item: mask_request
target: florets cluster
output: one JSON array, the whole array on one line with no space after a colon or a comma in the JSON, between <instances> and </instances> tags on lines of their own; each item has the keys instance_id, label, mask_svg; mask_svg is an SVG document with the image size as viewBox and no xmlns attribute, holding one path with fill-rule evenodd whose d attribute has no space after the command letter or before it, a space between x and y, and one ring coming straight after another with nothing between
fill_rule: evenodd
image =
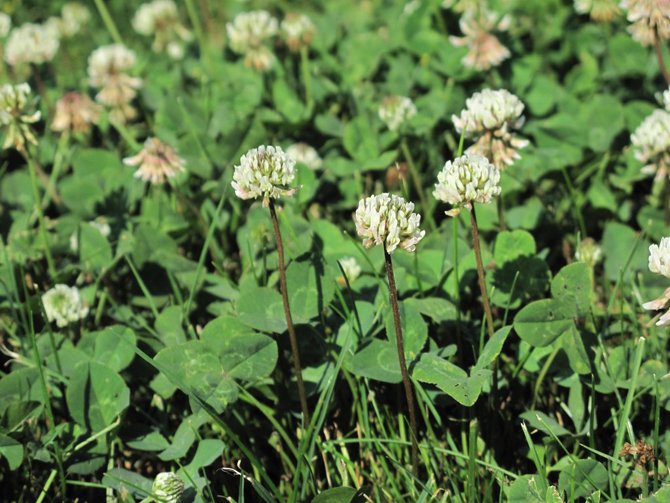
<instances>
[{"instance_id":1,"label":"florets cluster","mask_svg":"<svg viewBox=\"0 0 670 503\"><path fill-rule=\"evenodd\" d=\"M459 133L465 130L466 137L474 137L477 141L465 152L485 156L500 170L504 170L506 166L514 164L514 160L521 158L518 151L528 145L529 141L518 137L513 132L523 125L524 119L522 115L524 109L524 105L517 96L505 90L494 90L486 89L476 93L466 101L466 109L462 111L460 117L453 115L452 120Z\"/></svg>"},{"instance_id":2,"label":"florets cluster","mask_svg":"<svg viewBox=\"0 0 670 503\"><path fill-rule=\"evenodd\" d=\"M96 96L96 100L106 106L111 108L115 118L123 122L134 117L137 111L130 105L136 95L136 91L141 85L141 79L131 77L124 72L133 67L136 61L135 53L121 44L113 44L97 48L90 56L88 62L88 69L89 81L92 86L101 89Z\"/></svg>"},{"instance_id":3,"label":"florets cluster","mask_svg":"<svg viewBox=\"0 0 670 503\"><path fill-rule=\"evenodd\" d=\"M450 36L449 40L455 46L468 48L468 52L462 61L464 66L481 71L487 70L494 66L498 66L503 61L511 56L510 52L491 32L496 31L506 31L510 25L510 18L506 16L500 19L496 13L489 11L484 8L466 10L459 22L463 37Z\"/></svg>"},{"instance_id":4,"label":"florets cluster","mask_svg":"<svg viewBox=\"0 0 670 503\"><path fill-rule=\"evenodd\" d=\"M414 212L414 204L406 201L400 196L384 193L379 195L369 197L360 201L355 216L356 229L359 236L363 237L363 245L367 248L377 245L383 245L387 253L391 253L398 247L410 252L414 252L417 244L424 236L426 232L419 229L421 216Z\"/></svg>"},{"instance_id":5,"label":"florets cluster","mask_svg":"<svg viewBox=\"0 0 670 503\"><path fill-rule=\"evenodd\" d=\"M92 101L87 95L77 92L68 92L57 101L56 106L56 113L51 127L53 131L62 132L85 133L89 132L93 124L97 124L99 120L101 107Z\"/></svg>"},{"instance_id":6,"label":"florets cluster","mask_svg":"<svg viewBox=\"0 0 670 503\"><path fill-rule=\"evenodd\" d=\"M670 40L670 0L621 0L621 7L628 10L627 17L628 21L632 23L628 30L632 35L633 39L644 45L650 46L654 44L657 32L661 40Z\"/></svg>"},{"instance_id":7,"label":"florets cluster","mask_svg":"<svg viewBox=\"0 0 670 503\"><path fill-rule=\"evenodd\" d=\"M155 0L141 6L136 12L132 21L133 27L138 33L148 36L154 35L153 50L157 52L167 51L173 58L179 59L184 53L183 42L191 39L191 33L180 23L177 5L171 0Z\"/></svg>"},{"instance_id":8,"label":"florets cluster","mask_svg":"<svg viewBox=\"0 0 670 503\"><path fill-rule=\"evenodd\" d=\"M574 0L574 7L576 11L581 14L589 14L592 19L597 22L608 22L613 20L621 11L617 0Z\"/></svg>"},{"instance_id":9,"label":"florets cluster","mask_svg":"<svg viewBox=\"0 0 670 503\"><path fill-rule=\"evenodd\" d=\"M578 261L583 262L593 268L602 258L602 249L593 238L584 238L575 253L575 259Z\"/></svg>"},{"instance_id":10,"label":"florets cluster","mask_svg":"<svg viewBox=\"0 0 670 503\"><path fill-rule=\"evenodd\" d=\"M446 213L451 216L457 216L463 208L472 209L472 203L489 203L493 197L500 194L501 190L499 185L500 179L500 171L484 157L479 155L465 155L452 161L446 162L442 170L438 175L438 182L432 195L439 200L450 204L455 207Z\"/></svg>"},{"instance_id":11,"label":"florets cluster","mask_svg":"<svg viewBox=\"0 0 670 503\"><path fill-rule=\"evenodd\" d=\"M62 284L58 284L44 294L42 300L44 306L48 321L52 322L55 321L58 327L65 327L86 317L89 310L84 304L79 291L76 287L72 287Z\"/></svg>"},{"instance_id":12,"label":"florets cluster","mask_svg":"<svg viewBox=\"0 0 670 503\"><path fill-rule=\"evenodd\" d=\"M655 181L661 181L670 175L670 112L658 109L654 111L651 115L647 117L631 136L631 142L634 148L634 154L637 159L646 164L641 171L645 173L655 173Z\"/></svg>"},{"instance_id":13,"label":"florets cluster","mask_svg":"<svg viewBox=\"0 0 670 503\"><path fill-rule=\"evenodd\" d=\"M232 185L237 196L244 199L263 197L263 206L268 207L271 198L292 197L299 188L288 188L295 178L295 161L290 157L278 146L261 146L251 150L241 157L240 165L235 166Z\"/></svg>"},{"instance_id":14,"label":"florets cluster","mask_svg":"<svg viewBox=\"0 0 670 503\"><path fill-rule=\"evenodd\" d=\"M37 141L31 129L31 125L39 120L41 116L40 112L34 110L34 105L31 96L31 87L26 83L16 85L6 84L0 87L0 124L6 126L7 130L5 141L3 145L3 149L13 147L22 152L25 152L26 142L37 145Z\"/></svg>"},{"instance_id":15,"label":"florets cluster","mask_svg":"<svg viewBox=\"0 0 670 503\"><path fill-rule=\"evenodd\" d=\"M59 47L60 42L58 36L44 26L31 23L27 23L19 27L12 30L5 46L5 61L12 66L16 66L24 63L37 64L41 64L52 60Z\"/></svg>"},{"instance_id":16,"label":"florets cluster","mask_svg":"<svg viewBox=\"0 0 670 503\"><path fill-rule=\"evenodd\" d=\"M157 500L164 503L179 503L181 502L184 489L184 484L178 475L172 472L164 472L158 474L155 479L152 486L152 495L159 499Z\"/></svg>"},{"instance_id":17,"label":"florets cluster","mask_svg":"<svg viewBox=\"0 0 670 503\"><path fill-rule=\"evenodd\" d=\"M288 13L281 23L281 30L284 37L289 48L294 51L298 51L301 46L308 46L311 44L316 28L309 17L300 13Z\"/></svg>"},{"instance_id":18,"label":"florets cluster","mask_svg":"<svg viewBox=\"0 0 670 503\"><path fill-rule=\"evenodd\" d=\"M401 96L392 95L385 98L381 102L378 110L378 114L381 120L386 123L389 130L393 131L397 130L414 116L417 112L416 107L410 98Z\"/></svg>"},{"instance_id":19,"label":"florets cluster","mask_svg":"<svg viewBox=\"0 0 670 503\"><path fill-rule=\"evenodd\" d=\"M660 245L652 244L649 248L649 267L650 271L664 276L670 279L670 237L666 237L661 239ZM657 310L668 309L670 306L670 288L667 288L661 297L650 302L643 304L643 308L650 310ZM656 324L658 326L670 326L670 310L661 316Z\"/></svg>"},{"instance_id":20,"label":"florets cluster","mask_svg":"<svg viewBox=\"0 0 670 503\"><path fill-rule=\"evenodd\" d=\"M274 56L266 46L265 42L278 33L278 21L266 11L260 10L237 14L232 23L227 23L226 28L229 39L230 48L235 52L245 56L245 64L259 71L267 70L274 61Z\"/></svg>"},{"instance_id":21,"label":"florets cluster","mask_svg":"<svg viewBox=\"0 0 670 503\"><path fill-rule=\"evenodd\" d=\"M124 164L131 166L139 166L134 176L140 178L144 181L149 181L153 184L160 184L164 183L166 178L172 178L179 172L185 171L185 161L181 158L177 156L175 150L170 146L156 138L147 138L144 144L144 148L135 156L123 159Z\"/></svg>"},{"instance_id":22,"label":"florets cluster","mask_svg":"<svg viewBox=\"0 0 670 503\"><path fill-rule=\"evenodd\" d=\"M297 163L301 163L313 170L317 170L322 167L323 161L316 150L310 145L300 142L302 143L297 143L290 146L286 149L286 154Z\"/></svg>"}]
</instances>

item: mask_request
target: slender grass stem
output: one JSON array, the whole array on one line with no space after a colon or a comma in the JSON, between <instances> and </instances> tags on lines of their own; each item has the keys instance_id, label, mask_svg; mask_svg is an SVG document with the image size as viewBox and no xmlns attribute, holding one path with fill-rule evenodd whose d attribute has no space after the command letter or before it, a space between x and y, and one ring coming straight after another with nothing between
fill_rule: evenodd
<instances>
[{"instance_id":1,"label":"slender grass stem","mask_svg":"<svg viewBox=\"0 0 670 503\"><path fill-rule=\"evenodd\" d=\"M56 270L50 248L48 238L42 205L37 182L36 165L31 155L29 155L27 149L21 149L21 152L28 164L33 194L35 201L35 206L37 209L39 223L39 227L44 243L44 250L49 272L52 278L56 278Z\"/></svg>"},{"instance_id":2,"label":"slender grass stem","mask_svg":"<svg viewBox=\"0 0 670 503\"><path fill-rule=\"evenodd\" d=\"M123 40L103 0L94 0L98 11L107 29L115 43L119 44L123 44Z\"/></svg>"},{"instance_id":3,"label":"slender grass stem","mask_svg":"<svg viewBox=\"0 0 670 503\"><path fill-rule=\"evenodd\" d=\"M663 57L661 43L657 27L654 34L654 48L657 61L658 61L659 67L667 84L670 86L670 73L669 73Z\"/></svg>"},{"instance_id":4,"label":"slender grass stem","mask_svg":"<svg viewBox=\"0 0 670 503\"><path fill-rule=\"evenodd\" d=\"M401 136L400 144L403 155L407 163L412 180L412 182L419 197L423 212L425 216L428 229L431 230L435 228L435 224L430 211L428 205L418 172L412 156L404 136Z\"/></svg>"},{"instance_id":5,"label":"slender grass stem","mask_svg":"<svg viewBox=\"0 0 670 503\"><path fill-rule=\"evenodd\" d=\"M418 433L414 398L412 386L408 372L405 357L401 323L392 260L390 255L384 248L385 262L388 279L391 305L393 313L399 362L404 386L408 409L411 429L412 451L412 464L414 476L418 478L419 474L418 457L418 446L417 439Z\"/></svg>"},{"instance_id":6,"label":"slender grass stem","mask_svg":"<svg viewBox=\"0 0 670 503\"><path fill-rule=\"evenodd\" d=\"M283 303L288 329L293 359L304 422L306 426L310 424L310 417L302 375L298 346L289 303L286 280L283 244L274 201L270 200L269 207L276 241L279 263L280 284Z\"/></svg>"},{"instance_id":7,"label":"slender grass stem","mask_svg":"<svg viewBox=\"0 0 670 503\"><path fill-rule=\"evenodd\" d=\"M486 316L489 337L493 337L494 333L493 319L491 307L486 286L485 277L481 254L480 241L475 209L475 204L473 201L470 213L474 248L478 274L479 284L482 296L482 300Z\"/></svg>"}]
</instances>

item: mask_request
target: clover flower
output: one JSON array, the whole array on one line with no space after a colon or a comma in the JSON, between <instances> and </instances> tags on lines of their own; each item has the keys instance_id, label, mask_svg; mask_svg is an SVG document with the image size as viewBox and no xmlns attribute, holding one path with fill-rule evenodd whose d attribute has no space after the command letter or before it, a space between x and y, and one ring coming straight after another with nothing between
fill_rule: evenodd
<instances>
[{"instance_id":1,"label":"clover flower","mask_svg":"<svg viewBox=\"0 0 670 503\"><path fill-rule=\"evenodd\" d=\"M510 24L510 18L506 16L499 20L497 14L483 8L479 9L466 10L459 22L460 29L464 35L463 37L450 36L449 40L455 46L459 47L463 46L469 48L468 52L462 60L463 65L480 71L487 70L494 66L498 66L503 61L511 56L510 51L490 32L495 31L506 31Z\"/></svg>"},{"instance_id":2,"label":"clover flower","mask_svg":"<svg viewBox=\"0 0 670 503\"><path fill-rule=\"evenodd\" d=\"M4 13L0 13L0 38L5 38L9 34L11 27L11 17Z\"/></svg>"},{"instance_id":3,"label":"clover flower","mask_svg":"<svg viewBox=\"0 0 670 503\"><path fill-rule=\"evenodd\" d=\"M136 116L136 111L130 104L136 95L136 91L141 85L141 79L131 77L124 72L134 66L136 59L135 53L121 44L113 44L98 48L91 53L88 60L88 72L90 85L100 89L95 100L112 109L114 116L123 122Z\"/></svg>"},{"instance_id":4,"label":"clover flower","mask_svg":"<svg viewBox=\"0 0 670 503\"><path fill-rule=\"evenodd\" d=\"M379 195L369 197L361 200L355 214L356 229L359 236L363 237L363 245L367 248L377 245L383 245L387 253L392 253L398 246L409 252L415 252L416 244L425 236L425 231L419 231L421 216L414 212L414 204L406 201L400 196L383 193Z\"/></svg>"},{"instance_id":5,"label":"clover flower","mask_svg":"<svg viewBox=\"0 0 670 503\"><path fill-rule=\"evenodd\" d=\"M621 0L621 8L628 9L627 20L633 24L629 27L629 31L632 35L633 39L646 46L654 45L657 32L660 40L670 40L670 0Z\"/></svg>"},{"instance_id":6,"label":"clover flower","mask_svg":"<svg viewBox=\"0 0 670 503\"><path fill-rule=\"evenodd\" d=\"M90 20L91 14L88 8L83 4L76 2L69 2L62 7L61 14L63 23L62 28L63 34L67 37L71 37L79 33L82 27Z\"/></svg>"},{"instance_id":7,"label":"clover flower","mask_svg":"<svg viewBox=\"0 0 670 503\"><path fill-rule=\"evenodd\" d=\"M485 89L466 100L466 109L462 111L460 117L453 115L452 120L459 134L464 130L467 137L477 137L476 141L465 153L477 154L489 158L496 168L503 171L507 165L512 165L515 160L521 158L516 150L524 148L529 144L528 140L516 137L512 130L520 128L525 120L522 115L525 105L514 95L505 90L495 90Z\"/></svg>"},{"instance_id":8,"label":"clover flower","mask_svg":"<svg viewBox=\"0 0 670 503\"><path fill-rule=\"evenodd\" d=\"M457 216L464 207L471 210L473 202L482 203L489 203L493 197L500 194L501 190L499 185L500 179L500 171L484 157L476 154L468 155L467 154L452 161L447 161L439 174L433 195L438 200L451 204L455 207L445 213L450 216Z\"/></svg>"},{"instance_id":9,"label":"clover flower","mask_svg":"<svg viewBox=\"0 0 670 503\"><path fill-rule=\"evenodd\" d=\"M574 7L576 12L582 14L589 14L592 20L599 22L608 22L613 20L620 12L620 8L618 4L618 0L574 0Z\"/></svg>"},{"instance_id":10,"label":"clover flower","mask_svg":"<svg viewBox=\"0 0 670 503\"><path fill-rule=\"evenodd\" d=\"M248 199L262 197L264 207L268 206L271 198L292 197L300 187L292 188L287 187L295 178L295 160L288 156L279 146L260 146L249 151L241 157L240 165L235 166L232 185L235 190L236 195L242 199Z\"/></svg>"},{"instance_id":11,"label":"clover flower","mask_svg":"<svg viewBox=\"0 0 670 503\"><path fill-rule=\"evenodd\" d=\"M36 122L40 119L41 115L40 111L34 111L33 101L30 99L31 91L29 84L24 83L16 85L6 84L0 87L0 124L8 127L3 149L13 147L23 153L27 142L37 145L37 141L33 133L30 125Z\"/></svg>"},{"instance_id":12,"label":"clover flower","mask_svg":"<svg viewBox=\"0 0 670 503\"><path fill-rule=\"evenodd\" d=\"M100 233L105 239L111 234L111 228L109 224L104 220L95 220L87 223L100 232ZM78 250L78 238L77 231L71 235L70 240L70 247L72 251L77 252Z\"/></svg>"},{"instance_id":13,"label":"clover flower","mask_svg":"<svg viewBox=\"0 0 670 503\"><path fill-rule=\"evenodd\" d=\"M183 42L191 39L191 33L180 23L178 10L176 4L171 0L156 0L141 5L134 15L132 22L133 27L138 33L148 36L154 35L154 40L152 48L155 52L167 52L174 59L181 59L183 55Z\"/></svg>"},{"instance_id":14,"label":"clover flower","mask_svg":"<svg viewBox=\"0 0 670 503\"><path fill-rule=\"evenodd\" d=\"M348 279L349 285L353 284L355 280L359 277L362 271L360 266L354 257L346 257L338 261L346 277L346 280L344 276L339 276L335 279L343 286L346 286L346 282Z\"/></svg>"},{"instance_id":15,"label":"clover flower","mask_svg":"<svg viewBox=\"0 0 670 503\"><path fill-rule=\"evenodd\" d=\"M391 95L383 99L379 106L378 111L379 118L386 123L389 130L393 131L397 130L414 116L417 112L416 107L410 98L401 96Z\"/></svg>"},{"instance_id":16,"label":"clover flower","mask_svg":"<svg viewBox=\"0 0 670 503\"><path fill-rule=\"evenodd\" d=\"M660 245L652 244L649 248L649 270L654 273L670 278L670 237L666 237L661 239ZM643 308L647 310L661 310L670 308L670 288L667 288L661 297L647 303L643 304ZM655 325L665 327L670 326L670 310L669 310L661 316Z\"/></svg>"},{"instance_id":17,"label":"clover flower","mask_svg":"<svg viewBox=\"0 0 670 503\"><path fill-rule=\"evenodd\" d=\"M87 95L77 92L68 92L59 99L56 104L56 113L51 128L53 131L60 132L85 133L90 132L92 124L97 124L100 116L100 106L93 102Z\"/></svg>"},{"instance_id":18,"label":"clover flower","mask_svg":"<svg viewBox=\"0 0 670 503\"><path fill-rule=\"evenodd\" d=\"M133 176L140 178L144 181L149 181L153 184L160 184L164 183L166 178L172 178L179 172L184 172L185 161L176 155L175 150L170 146L156 138L150 137L145 141L143 149L135 156L123 159L124 164L131 166L140 166Z\"/></svg>"},{"instance_id":19,"label":"clover flower","mask_svg":"<svg viewBox=\"0 0 670 503\"><path fill-rule=\"evenodd\" d=\"M54 38L60 41L63 35L64 28L62 19L55 16L51 16L42 25L45 30Z\"/></svg>"},{"instance_id":20,"label":"clover flower","mask_svg":"<svg viewBox=\"0 0 670 503\"><path fill-rule=\"evenodd\" d=\"M288 13L281 23L281 30L288 46L293 51L298 51L302 45L309 46L316 31L316 27L308 16L298 13Z\"/></svg>"},{"instance_id":21,"label":"clover flower","mask_svg":"<svg viewBox=\"0 0 670 503\"><path fill-rule=\"evenodd\" d=\"M79 291L76 287L72 287L62 284L57 284L43 295L42 300L48 321L51 322L55 321L58 327L65 327L86 317L89 311L88 307L85 306Z\"/></svg>"},{"instance_id":22,"label":"clover flower","mask_svg":"<svg viewBox=\"0 0 670 503\"><path fill-rule=\"evenodd\" d=\"M575 260L585 263L591 267L594 267L602 258L602 249L593 238L584 238L575 253Z\"/></svg>"},{"instance_id":23,"label":"clover flower","mask_svg":"<svg viewBox=\"0 0 670 503\"><path fill-rule=\"evenodd\" d=\"M670 112L658 109L654 111L651 115L646 118L631 135L631 142L635 150L634 154L635 158L646 164L642 169L642 173L656 173L655 177L655 181L660 181L670 176Z\"/></svg>"},{"instance_id":24,"label":"clover flower","mask_svg":"<svg viewBox=\"0 0 670 503\"><path fill-rule=\"evenodd\" d=\"M286 150L286 154L295 161L305 165L313 170L317 170L322 167L323 161L316 150L311 146L305 143L301 142L289 146Z\"/></svg>"},{"instance_id":25,"label":"clover flower","mask_svg":"<svg viewBox=\"0 0 670 503\"><path fill-rule=\"evenodd\" d=\"M10 34L5 47L5 61L12 66L16 66L24 63L41 64L52 60L59 47L59 39L53 32L42 25L27 23L20 27L13 29Z\"/></svg>"},{"instance_id":26,"label":"clover flower","mask_svg":"<svg viewBox=\"0 0 670 503\"><path fill-rule=\"evenodd\" d=\"M150 498L150 501L159 501L163 503L179 503L181 502L184 489L184 484L178 475L172 472L164 472L158 474L154 480L152 487L152 495L159 499Z\"/></svg>"},{"instance_id":27,"label":"clover flower","mask_svg":"<svg viewBox=\"0 0 670 503\"><path fill-rule=\"evenodd\" d=\"M264 43L278 32L278 21L266 11L260 10L237 14L232 23L227 23L226 28L229 39L231 50L245 56L245 64L259 71L267 70L274 63L274 56Z\"/></svg>"}]
</instances>

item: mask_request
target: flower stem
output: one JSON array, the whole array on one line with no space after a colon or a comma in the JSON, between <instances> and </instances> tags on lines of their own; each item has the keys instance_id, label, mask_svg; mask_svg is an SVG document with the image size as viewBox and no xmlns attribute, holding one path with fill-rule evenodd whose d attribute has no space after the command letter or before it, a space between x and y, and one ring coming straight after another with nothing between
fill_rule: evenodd
<instances>
[{"instance_id":1,"label":"flower stem","mask_svg":"<svg viewBox=\"0 0 670 503\"><path fill-rule=\"evenodd\" d=\"M475 204L473 201L472 208L470 211L472 232L479 282L487 323L489 337L493 337L494 332L492 312L486 286L480 246L479 234L475 210Z\"/></svg>"},{"instance_id":2,"label":"flower stem","mask_svg":"<svg viewBox=\"0 0 670 503\"><path fill-rule=\"evenodd\" d=\"M386 269L387 273L389 286L391 305L393 313L396 336L396 342L400 367L407 401L411 429L412 449L411 457L412 461L413 473L415 477L419 477L417 433L417 427L415 406L412 386L406 364L400 316L399 312L397 294L391 256L384 248Z\"/></svg>"},{"instance_id":3,"label":"flower stem","mask_svg":"<svg viewBox=\"0 0 670 503\"><path fill-rule=\"evenodd\" d=\"M664 186L664 223L667 228L670 224L670 178L666 178Z\"/></svg>"},{"instance_id":4,"label":"flower stem","mask_svg":"<svg viewBox=\"0 0 670 503\"><path fill-rule=\"evenodd\" d=\"M52 118L54 114L54 110L53 105L47 93L45 85L40 73L39 69L36 64L31 64L31 67L36 86L39 94L41 98L45 104L48 112Z\"/></svg>"},{"instance_id":5,"label":"flower stem","mask_svg":"<svg viewBox=\"0 0 670 503\"><path fill-rule=\"evenodd\" d=\"M305 427L310 424L310 417L302 375L297 339L292 319L289 303L286 281L283 244L282 240L274 202L270 200L269 207L276 241L279 263L279 270L281 291L289 335L300 399Z\"/></svg>"},{"instance_id":6,"label":"flower stem","mask_svg":"<svg viewBox=\"0 0 670 503\"><path fill-rule=\"evenodd\" d=\"M310 63L309 60L308 45L302 44L300 48L301 66L303 81L306 104L309 111L311 114L314 104L313 99L311 77Z\"/></svg>"},{"instance_id":7,"label":"flower stem","mask_svg":"<svg viewBox=\"0 0 670 503\"><path fill-rule=\"evenodd\" d=\"M504 213L504 207L503 203L502 198L499 194L496 198L497 208L499 220L499 226L501 231L505 231L506 229L506 225Z\"/></svg>"},{"instance_id":8,"label":"flower stem","mask_svg":"<svg viewBox=\"0 0 670 503\"><path fill-rule=\"evenodd\" d=\"M115 24L113 19L110 14L103 0L93 0L105 25L107 29L115 43L119 44L123 44L123 40L118 31Z\"/></svg>"},{"instance_id":9,"label":"flower stem","mask_svg":"<svg viewBox=\"0 0 670 503\"><path fill-rule=\"evenodd\" d=\"M423 212L425 216L428 229L432 230L435 226L430 212L428 206L423 189L414 161L406 141L405 136L401 136L401 149L407 163L413 183L420 200Z\"/></svg>"},{"instance_id":10,"label":"flower stem","mask_svg":"<svg viewBox=\"0 0 670 503\"><path fill-rule=\"evenodd\" d=\"M28 164L34 200L37 211L40 231L44 244L44 250L49 272L52 278L56 278L56 270L49 246L48 236L45 223L43 209L38 187L35 163L32 157L28 153L27 149L21 149L21 151Z\"/></svg>"},{"instance_id":11,"label":"flower stem","mask_svg":"<svg viewBox=\"0 0 670 503\"><path fill-rule=\"evenodd\" d=\"M670 73L669 73L663 57L660 39L657 27L654 33L654 44L655 54L661 71L667 83L670 87Z\"/></svg>"}]
</instances>

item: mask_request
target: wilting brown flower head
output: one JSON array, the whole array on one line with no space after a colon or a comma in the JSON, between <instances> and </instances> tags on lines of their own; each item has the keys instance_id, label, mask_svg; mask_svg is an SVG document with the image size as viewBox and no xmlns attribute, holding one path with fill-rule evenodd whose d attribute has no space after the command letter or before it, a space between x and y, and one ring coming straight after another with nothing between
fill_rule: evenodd
<instances>
[{"instance_id":1,"label":"wilting brown flower head","mask_svg":"<svg viewBox=\"0 0 670 503\"><path fill-rule=\"evenodd\" d=\"M657 33L661 40L670 40L670 0L622 0L621 7L628 10L627 19L633 24L628 28L634 39L644 45L653 45Z\"/></svg>"},{"instance_id":2,"label":"wilting brown flower head","mask_svg":"<svg viewBox=\"0 0 670 503\"><path fill-rule=\"evenodd\" d=\"M90 131L92 124L97 124L100 116L100 106L95 103L86 95L76 92L68 92L57 101L56 108L56 113L51 127L53 131L60 132L86 133Z\"/></svg>"},{"instance_id":3,"label":"wilting brown flower head","mask_svg":"<svg viewBox=\"0 0 670 503\"><path fill-rule=\"evenodd\" d=\"M144 148L135 156L123 159L124 164L132 166L139 166L134 176L140 178L144 181L149 181L153 184L160 184L164 183L166 178L170 178L175 177L176 173L185 171L185 161L176 155L175 149L156 138L149 138L145 141Z\"/></svg>"},{"instance_id":4,"label":"wilting brown flower head","mask_svg":"<svg viewBox=\"0 0 670 503\"><path fill-rule=\"evenodd\" d=\"M511 55L509 50L491 33L495 31L506 31L510 24L510 18L506 16L499 20L497 14L482 8L467 11L462 15L459 24L464 36L460 37L453 36L449 37L450 42L457 47L466 46L469 51L462 61L465 66L481 71L489 69L493 66L497 66Z\"/></svg>"}]
</instances>

